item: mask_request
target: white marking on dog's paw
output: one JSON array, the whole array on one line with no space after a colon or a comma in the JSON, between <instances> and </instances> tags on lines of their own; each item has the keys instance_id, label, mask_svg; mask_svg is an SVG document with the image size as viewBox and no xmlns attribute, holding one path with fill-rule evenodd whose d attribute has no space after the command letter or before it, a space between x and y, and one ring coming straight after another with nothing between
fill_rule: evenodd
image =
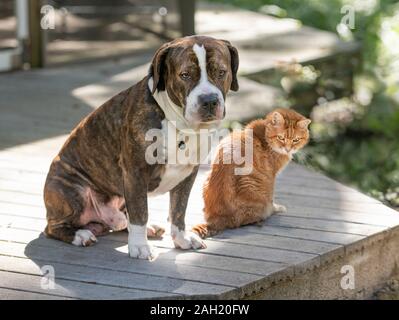
<instances>
[{"instance_id":1,"label":"white marking on dog's paw","mask_svg":"<svg viewBox=\"0 0 399 320\"><path fill-rule=\"evenodd\" d=\"M148 260L154 260L156 257L156 253L152 247L152 246L148 244L140 246L136 245L129 245L129 256L133 258Z\"/></svg>"},{"instance_id":2,"label":"white marking on dog's paw","mask_svg":"<svg viewBox=\"0 0 399 320\"><path fill-rule=\"evenodd\" d=\"M75 232L74 240L72 242L73 245L77 246L81 246L86 247L84 246L89 246L97 242L97 239L94 235L90 230L82 229L80 229Z\"/></svg>"},{"instance_id":3,"label":"white marking on dog's paw","mask_svg":"<svg viewBox=\"0 0 399 320\"><path fill-rule=\"evenodd\" d=\"M205 249L206 245L204 241L196 234L190 231L179 230L176 226L172 225L171 228L171 234L174 244L176 248L187 249L193 248L194 249Z\"/></svg>"},{"instance_id":4,"label":"white marking on dog's paw","mask_svg":"<svg viewBox=\"0 0 399 320\"><path fill-rule=\"evenodd\" d=\"M283 213L287 212L287 210L285 206L283 205L278 204L274 203L273 204L273 212L277 213L278 212Z\"/></svg>"},{"instance_id":5,"label":"white marking on dog's paw","mask_svg":"<svg viewBox=\"0 0 399 320\"><path fill-rule=\"evenodd\" d=\"M128 248L130 257L135 258L149 260L153 260L156 258L156 254L154 250L147 240L147 229L146 225L141 226L137 225L129 224L128 229L129 229L128 244Z\"/></svg>"}]
</instances>

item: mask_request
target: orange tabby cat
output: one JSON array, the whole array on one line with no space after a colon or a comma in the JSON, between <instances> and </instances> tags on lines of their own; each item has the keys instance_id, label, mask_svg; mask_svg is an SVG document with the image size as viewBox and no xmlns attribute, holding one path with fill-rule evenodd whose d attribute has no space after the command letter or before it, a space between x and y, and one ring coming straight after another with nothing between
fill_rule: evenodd
<instances>
[{"instance_id":1,"label":"orange tabby cat","mask_svg":"<svg viewBox=\"0 0 399 320\"><path fill-rule=\"evenodd\" d=\"M203 194L205 206L204 213L206 223L195 226L192 230L202 237L212 236L225 229L238 227L244 225L256 223L264 220L275 212L286 212L285 207L274 203L273 196L276 174L287 165L293 154L306 145L309 139L308 125L311 121L293 110L287 109L276 109L268 114L265 118L253 121L246 126L244 131L232 133L219 144L215 159L212 165L212 170L204 185ZM247 143L253 144L252 152L253 158L253 168L249 174L237 175L235 169L245 164L237 165L232 160L230 165L222 161L227 152L241 152L242 156L245 149L245 137L247 137ZM253 138L248 140L248 133L252 130ZM233 147L241 145L241 149Z\"/></svg>"}]
</instances>

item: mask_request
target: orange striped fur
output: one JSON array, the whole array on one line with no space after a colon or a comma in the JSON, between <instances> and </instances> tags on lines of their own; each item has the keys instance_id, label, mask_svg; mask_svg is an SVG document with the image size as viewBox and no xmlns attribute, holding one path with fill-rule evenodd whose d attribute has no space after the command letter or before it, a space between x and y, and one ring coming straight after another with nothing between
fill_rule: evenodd
<instances>
[{"instance_id":1,"label":"orange striped fur","mask_svg":"<svg viewBox=\"0 0 399 320\"><path fill-rule=\"evenodd\" d=\"M240 152L231 145L241 144L241 155L245 149L245 136L248 131L234 132L224 139L220 143L209 175L203 187L204 211L205 224L200 224L193 227L193 231L203 238L215 235L223 230L261 222L275 212L284 211L284 207L273 203L274 184L277 173L287 165L293 154L305 146L309 139L308 127L310 120L290 109L276 109L270 113L263 119L254 120L245 127L253 132L252 148L253 154L253 168L251 173L247 175L236 175L234 169L243 165L229 164L222 164L222 160L227 145L235 152Z\"/></svg>"}]
</instances>

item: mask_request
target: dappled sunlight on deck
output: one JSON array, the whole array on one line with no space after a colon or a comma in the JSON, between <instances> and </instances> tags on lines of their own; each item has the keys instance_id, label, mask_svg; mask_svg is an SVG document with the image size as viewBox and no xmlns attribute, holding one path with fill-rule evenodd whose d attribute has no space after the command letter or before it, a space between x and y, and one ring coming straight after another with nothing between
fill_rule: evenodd
<instances>
[{"instance_id":1,"label":"dappled sunlight on deck","mask_svg":"<svg viewBox=\"0 0 399 320\"><path fill-rule=\"evenodd\" d=\"M127 254L127 232L117 232L101 237L96 245L88 248L80 248L44 237L41 233L45 226L45 210L42 198L42 189L47 169L54 154L66 136L57 137L17 146L0 151L0 263L2 267L2 287L9 291L18 290L21 297L29 297L36 293L43 298L146 298L165 297L169 298L230 297L238 298L260 292L279 279L295 279L295 275L319 269L327 261L345 256L347 248L374 237L399 224L398 215L377 201L314 172L307 171L303 167L293 164L286 169L278 179L276 190L276 200L287 206L288 212L273 216L261 226L248 226L234 230L228 230L206 241L208 249L183 251L175 249L168 230L163 239L151 241L159 255L154 262L130 259ZM200 172L190 197L186 220L188 227L203 221L201 191L208 167L203 167ZM164 195L149 199L150 222L166 224L169 195ZM55 288L50 291L40 287L42 269L49 265L55 268ZM351 262L362 266L368 255L358 257ZM329 279L340 279L340 268L337 268Z\"/></svg>"}]
</instances>

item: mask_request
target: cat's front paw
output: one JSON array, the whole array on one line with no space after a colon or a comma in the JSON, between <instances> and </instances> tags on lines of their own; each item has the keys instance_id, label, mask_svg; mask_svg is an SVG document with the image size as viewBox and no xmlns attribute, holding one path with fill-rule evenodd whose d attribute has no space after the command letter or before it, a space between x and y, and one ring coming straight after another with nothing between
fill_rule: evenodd
<instances>
[{"instance_id":1,"label":"cat's front paw","mask_svg":"<svg viewBox=\"0 0 399 320\"><path fill-rule=\"evenodd\" d=\"M287 212L287 208L283 205L278 204L274 203L273 204L273 213L283 213Z\"/></svg>"},{"instance_id":2,"label":"cat's front paw","mask_svg":"<svg viewBox=\"0 0 399 320\"><path fill-rule=\"evenodd\" d=\"M185 249L202 249L206 248L206 245L204 241L196 234L190 231L180 230L175 226L172 226L171 234L174 244L176 248Z\"/></svg>"}]
</instances>

